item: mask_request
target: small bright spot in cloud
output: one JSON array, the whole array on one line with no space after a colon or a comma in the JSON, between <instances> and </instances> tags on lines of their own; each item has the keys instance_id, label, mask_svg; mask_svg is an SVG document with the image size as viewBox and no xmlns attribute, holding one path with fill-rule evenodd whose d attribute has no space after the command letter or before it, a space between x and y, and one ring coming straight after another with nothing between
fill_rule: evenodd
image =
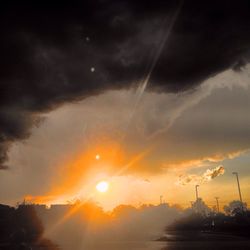
<instances>
[{"instance_id":1,"label":"small bright spot in cloud","mask_svg":"<svg viewBox=\"0 0 250 250\"><path fill-rule=\"evenodd\" d=\"M98 154L95 156L96 160L99 160L100 159L100 155Z\"/></svg>"},{"instance_id":2,"label":"small bright spot in cloud","mask_svg":"<svg viewBox=\"0 0 250 250\"><path fill-rule=\"evenodd\" d=\"M90 70L92 71L90 72L95 72L95 68L93 67L92 66Z\"/></svg>"},{"instance_id":3,"label":"small bright spot in cloud","mask_svg":"<svg viewBox=\"0 0 250 250\"><path fill-rule=\"evenodd\" d=\"M109 186L108 182L104 181L99 182L96 186L96 189L100 192L104 193L105 192L108 190Z\"/></svg>"}]
</instances>

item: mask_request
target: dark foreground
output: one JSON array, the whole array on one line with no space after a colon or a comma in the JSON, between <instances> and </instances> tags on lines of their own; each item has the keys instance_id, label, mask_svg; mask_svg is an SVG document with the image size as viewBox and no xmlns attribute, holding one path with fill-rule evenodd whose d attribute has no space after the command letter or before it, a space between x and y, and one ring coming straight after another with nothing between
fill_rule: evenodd
<instances>
[{"instance_id":1,"label":"dark foreground","mask_svg":"<svg viewBox=\"0 0 250 250\"><path fill-rule=\"evenodd\" d=\"M65 238L63 233L58 233L58 240L53 238L53 242L44 237L44 229L43 224L38 215L34 205L24 205L13 208L4 205L0 205L0 250L55 250L59 249L64 250L153 250L221 250L250 250L250 212L238 213L228 216L221 214L217 214L209 216L202 216L198 214L191 214L176 221L171 225L166 228L165 235L157 240L153 237L152 241L137 241L119 240L115 237L101 238L95 235L94 239L82 237L84 233L80 230L80 236L70 242ZM132 233L127 239L137 238ZM69 228L67 234L75 234ZM105 241L104 239L111 239Z\"/></svg>"},{"instance_id":2,"label":"dark foreground","mask_svg":"<svg viewBox=\"0 0 250 250\"><path fill-rule=\"evenodd\" d=\"M76 250L137 250L246 250L250 249L250 240L246 237L224 234L218 233L184 232L167 233L164 237L155 241L124 241L120 240L108 241L93 242L89 243L85 242L79 243ZM72 245L70 244L61 246L61 250L73 250Z\"/></svg>"},{"instance_id":3,"label":"dark foreground","mask_svg":"<svg viewBox=\"0 0 250 250\"><path fill-rule=\"evenodd\" d=\"M179 232L173 233L167 234L158 241L167 243L165 247L161 248L161 250L182 250L180 249L189 250L194 250L198 249L205 250L246 250L250 249L250 239L247 237L239 235L233 235L222 233L198 232Z\"/></svg>"},{"instance_id":4,"label":"dark foreground","mask_svg":"<svg viewBox=\"0 0 250 250\"><path fill-rule=\"evenodd\" d=\"M199 241L193 241L179 242L175 242L167 243L167 246L160 249L163 250L211 250L246 250L250 249L250 241L246 241L242 240L244 241L205 241L207 242Z\"/></svg>"},{"instance_id":5,"label":"dark foreground","mask_svg":"<svg viewBox=\"0 0 250 250\"><path fill-rule=\"evenodd\" d=\"M79 246L78 250L101 250L99 249L106 250L246 250L250 249L250 240L236 240L232 239L226 241L224 240L220 241L216 240L204 241L168 241L170 242L154 241L147 242L139 241L122 241L104 242L94 243L90 245L84 246ZM73 250L70 246L64 246L60 249L65 250Z\"/></svg>"}]
</instances>

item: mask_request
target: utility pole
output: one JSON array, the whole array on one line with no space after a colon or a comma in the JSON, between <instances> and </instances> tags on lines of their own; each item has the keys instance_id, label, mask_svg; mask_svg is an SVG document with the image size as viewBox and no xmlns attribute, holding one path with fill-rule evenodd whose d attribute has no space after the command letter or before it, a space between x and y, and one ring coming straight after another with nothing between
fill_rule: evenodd
<instances>
[{"instance_id":1,"label":"utility pole","mask_svg":"<svg viewBox=\"0 0 250 250\"><path fill-rule=\"evenodd\" d=\"M217 206L217 211L219 214L219 200L218 202L219 198L220 197L215 197Z\"/></svg>"},{"instance_id":2,"label":"utility pole","mask_svg":"<svg viewBox=\"0 0 250 250\"><path fill-rule=\"evenodd\" d=\"M240 186L238 174L237 172L233 172L232 174L236 176L236 177L238 188L239 195L241 203L242 203L242 199Z\"/></svg>"},{"instance_id":3,"label":"utility pole","mask_svg":"<svg viewBox=\"0 0 250 250\"><path fill-rule=\"evenodd\" d=\"M198 194L198 189L199 185L197 185L195 186L196 196L196 201L197 201L199 197Z\"/></svg>"},{"instance_id":4,"label":"utility pole","mask_svg":"<svg viewBox=\"0 0 250 250\"><path fill-rule=\"evenodd\" d=\"M160 196L160 204L162 204L162 200L163 196L161 194Z\"/></svg>"}]
</instances>

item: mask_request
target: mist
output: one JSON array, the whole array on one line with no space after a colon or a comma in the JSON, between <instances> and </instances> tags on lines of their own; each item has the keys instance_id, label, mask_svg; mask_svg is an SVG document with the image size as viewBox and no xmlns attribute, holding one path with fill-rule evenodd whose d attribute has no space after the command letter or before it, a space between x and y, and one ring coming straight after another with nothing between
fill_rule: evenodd
<instances>
[{"instance_id":1,"label":"mist","mask_svg":"<svg viewBox=\"0 0 250 250\"><path fill-rule=\"evenodd\" d=\"M42 210L37 207L37 213L44 225L45 229L44 237L48 238L60 246L65 250L75 249L76 250L97 248L108 242L110 243L119 241L123 242L136 241L143 241L145 242L155 240L162 236L164 233L165 228L183 215L183 211L177 207L172 207L165 203L157 205L143 205L137 208L130 205L120 205L114 208L112 211L104 212L102 208L93 203L77 203L73 205L53 205L50 209Z\"/></svg>"}]
</instances>

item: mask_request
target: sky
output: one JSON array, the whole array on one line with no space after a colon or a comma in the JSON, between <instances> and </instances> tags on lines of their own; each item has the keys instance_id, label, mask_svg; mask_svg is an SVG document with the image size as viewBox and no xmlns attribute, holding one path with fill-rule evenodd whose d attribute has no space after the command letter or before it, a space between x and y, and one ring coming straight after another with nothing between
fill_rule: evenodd
<instances>
[{"instance_id":1,"label":"sky","mask_svg":"<svg viewBox=\"0 0 250 250\"><path fill-rule=\"evenodd\" d=\"M158 1L142 3L138 1L117 1L101 0L54 4L45 1L1 4L1 33L0 50L2 55L0 61L0 203L15 204L23 199L43 203L63 203L76 200L93 200L108 210L120 204L140 205L144 203L159 204L161 195L164 201L186 207L195 199L195 185L199 184L199 195L211 206L215 205L215 197L219 197L221 206L235 199L239 199L234 171L239 172L243 201L250 202L249 184L250 136L250 75L249 52L250 36L248 30L250 22L248 1L208 1L200 3L196 1ZM109 190L104 193L98 192L95 187L98 182L104 180L109 183ZM221 166L223 170L217 176L210 174Z\"/></svg>"}]
</instances>

